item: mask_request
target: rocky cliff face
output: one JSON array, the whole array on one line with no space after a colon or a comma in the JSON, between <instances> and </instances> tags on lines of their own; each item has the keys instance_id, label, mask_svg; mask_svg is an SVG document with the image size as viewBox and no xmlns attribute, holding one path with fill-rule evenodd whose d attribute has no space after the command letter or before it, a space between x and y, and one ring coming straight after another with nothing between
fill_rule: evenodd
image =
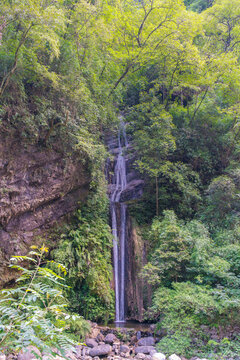
<instances>
[{"instance_id":1,"label":"rocky cliff face","mask_svg":"<svg viewBox=\"0 0 240 360\"><path fill-rule=\"evenodd\" d=\"M10 255L17 254L22 254L28 250L31 244L42 241L43 234L50 228L59 223L64 216L72 212L78 207L79 203L85 200L88 193L90 178L85 166L79 159L72 157L66 158L61 154L55 151L48 149L41 149L36 146L28 146L17 143L12 140L0 137L0 286L5 282L9 281L14 276L6 266Z\"/></svg>"},{"instance_id":2,"label":"rocky cliff face","mask_svg":"<svg viewBox=\"0 0 240 360\"><path fill-rule=\"evenodd\" d=\"M144 313L145 309L149 307L151 303L152 291L150 286L141 278L141 271L143 267L147 262L146 246L141 236L140 230L132 218L128 216L127 230L127 234L128 240L126 248L126 298L127 318L131 320L137 320L141 322L144 320Z\"/></svg>"}]
</instances>

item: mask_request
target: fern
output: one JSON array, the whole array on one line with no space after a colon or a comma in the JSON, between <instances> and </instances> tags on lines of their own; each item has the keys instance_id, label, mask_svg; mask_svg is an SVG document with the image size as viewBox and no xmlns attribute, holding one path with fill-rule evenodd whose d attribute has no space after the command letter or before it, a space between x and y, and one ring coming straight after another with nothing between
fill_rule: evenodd
<instances>
[{"instance_id":1,"label":"fern","mask_svg":"<svg viewBox=\"0 0 240 360\"><path fill-rule=\"evenodd\" d=\"M56 347L63 355L65 351L71 349L76 343L74 340L73 332L84 335L89 331L89 327L84 319L77 315L70 314L67 309L68 305L63 294L63 289L68 286L64 283L64 277L58 274L54 270L43 266L43 258L48 249L43 246L39 249L34 246L34 251L30 251L29 256L16 256L12 257L10 267L16 269L21 273L19 277L16 281L17 287L12 289L3 289L0 293L0 350L17 351L30 345L34 345L41 351L52 353L51 347ZM66 273L66 268L61 264L51 261L51 265L55 266L64 276ZM32 267L28 268L24 267L22 263L28 261Z\"/></svg>"}]
</instances>

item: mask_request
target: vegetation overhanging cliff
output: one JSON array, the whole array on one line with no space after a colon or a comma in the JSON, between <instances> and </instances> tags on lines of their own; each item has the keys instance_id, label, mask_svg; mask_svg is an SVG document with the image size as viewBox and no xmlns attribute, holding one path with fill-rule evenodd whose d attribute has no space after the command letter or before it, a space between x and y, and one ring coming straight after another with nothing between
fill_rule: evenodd
<instances>
[{"instance_id":1,"label":"vegetation overhanging cliff","mask_svg":"<svg viewBox=\"0 0 240 360\"><path fill-rule=\"evenodd\" d=\"M146 251L145 265L139 273L139 289L130 288L135 294L145 284L151 285L152 303L138 313L148 321L155 321L164 334L157 345L167 353L176 352L186 356L213 353L217 356L234 356L238 352L240 295L239 291L240 257L239 193L240 189L239 150L240 54L240 9L238 0L192 1L172 0L122 1L76 1L4 0L0 10L0 175L0 219L1 257L5 263L10 253L20 253L54 224L59 222L67 214L80 207L65 225L51 254L52 258L65 264L69 271L67 281L72 286L64 291L69 300L68 309L79 313L92 320L107 321L114 318L114 295L111 289L111 233L108 223L108 209L107 190L104 174L107 153L104 144L104 134L110 130L114 132L118 123L116 113L124 110L128 135L131 139L129 153L135 160L134 165L144 180L145 186L141 200L129 202L128 209L135 222ZM214 339L211 331L217 328Z\"/></svg>"}]
</instances>

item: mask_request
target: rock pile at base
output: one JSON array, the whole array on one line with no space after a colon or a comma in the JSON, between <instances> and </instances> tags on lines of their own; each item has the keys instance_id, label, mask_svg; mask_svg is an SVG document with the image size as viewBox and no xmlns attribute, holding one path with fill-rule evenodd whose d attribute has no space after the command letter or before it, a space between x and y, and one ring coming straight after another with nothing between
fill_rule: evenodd
<instances>
[{"instance_id":1,"label":"rock pile at base","mask_svg":"<svg viewBox=\"0 0 240 360\"><path fill-rule=\"evenodd\" d=\"M21 350L17 355L11 354L7 356L3 354L0 354L0 360L66 360L64 359L73 360L131 360L135 359L140 360L187 360L187 359L178 355L174 354L168 357L163 352L159 352L156 348L156 345L159 340L159 338L153 336L154 334L149 331L136 331L132 329L112 329L105 327L100 327L93 323L93 325L91 333L85 340L83 345L77 345L73 351L68 351L63 358L58 351L53 349L58 355L41 354L39 350L33 346L30 346L26 349ZM208 360L195 357L189 360Z\"/></svg>"}]
</instances>

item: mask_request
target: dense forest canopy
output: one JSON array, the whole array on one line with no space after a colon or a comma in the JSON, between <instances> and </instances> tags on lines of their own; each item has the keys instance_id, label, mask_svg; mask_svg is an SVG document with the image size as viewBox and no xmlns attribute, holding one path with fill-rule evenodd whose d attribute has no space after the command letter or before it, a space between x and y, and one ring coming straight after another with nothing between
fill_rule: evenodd
<instances>
[{"instance_id":1,"label":"dense forest canopy","mask_svg":"<svg viewBox=\"0 0 240 360\"><path fill-rule=\"evenodd\" d=\"M111 234L108 224L108 204L104 174L104 163L108 155L104 143L104 136L109 129L114 132L118 125L118 113L123 111L127 124L127 131L132 143L131 152L136 155L135 167L146 183L142 199L129 204L129 211L136 220L149 252L148 262L140 274L153 287L153 303L145 312L146 321L156 321L166 334L160 341L159 348L168 353L175 352L183 355L210 354L232 356L239 354L240 296L239 284L240 278L240 204L239 200L240 182L240 0L150 0L143 1L101 0L97 1L73 0L2 0L0 11L0 131L7 138L17 138L24 143L55 149L65 156L75 154L85 160L92 178L91 191L88 202L77 213L72 224L63 229L58 248L52 252L52 257L70 269L67 279L72 288L66 291L70 309L92 320L107 321L114 318L114 294L110 288L111 270ZM221 335L217 341L209 340L212 327ZM230 332L235 334L233 338L225 340Z\"/></svg>"}]
</instances>

